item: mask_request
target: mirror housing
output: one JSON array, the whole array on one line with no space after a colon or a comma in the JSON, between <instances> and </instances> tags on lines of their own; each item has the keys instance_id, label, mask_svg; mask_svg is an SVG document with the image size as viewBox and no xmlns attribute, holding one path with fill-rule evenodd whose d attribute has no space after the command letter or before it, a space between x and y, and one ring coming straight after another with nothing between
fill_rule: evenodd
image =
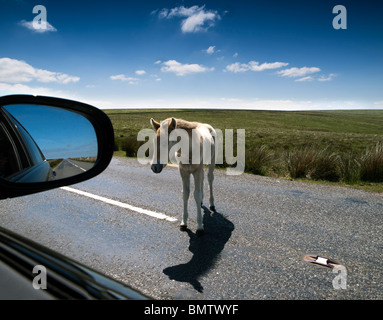
<instances>
[{"instance_id":1,"label":"mirror housing","mask_svg":"<svg viewBox=\"0 0 383 320\"><path fill-rule=\"evenodd\" d=\"M97 141L97 158L93 166L88 170L70 177L63 178L58 180L52 180L40 182L15 182L0 178L0 199L10 198L34 193L44 191L63 186L78 183L91 178L102 172L109 164L113 156L114 136L113 127L109 118L102 110L87 104L70 100L58 98L41 96L23 95L9 95L0 97L0 111L4 112L6 106L19 105L44 106L58 108L58 109L70 111L87 119L93 128Z\"/></svg>"}]
</instances>

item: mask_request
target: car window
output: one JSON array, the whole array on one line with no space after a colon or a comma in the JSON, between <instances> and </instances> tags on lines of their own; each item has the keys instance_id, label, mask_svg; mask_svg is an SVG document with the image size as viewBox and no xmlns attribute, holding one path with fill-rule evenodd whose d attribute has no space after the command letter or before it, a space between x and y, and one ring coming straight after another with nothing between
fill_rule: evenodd
<instances>
[{"instance_id":1,"label":"car window","mask_svg":"<svg viewBox=\"0 0 383 320\"><path fill-rule=\"evenodd\" d=\"M17 120L12 117L12 119L20 134L29 152L30 157L33 164L34 165L44 161L44 158L40 150L37 145L33 139L29 134Z\"/></svg>"}]
</instances>

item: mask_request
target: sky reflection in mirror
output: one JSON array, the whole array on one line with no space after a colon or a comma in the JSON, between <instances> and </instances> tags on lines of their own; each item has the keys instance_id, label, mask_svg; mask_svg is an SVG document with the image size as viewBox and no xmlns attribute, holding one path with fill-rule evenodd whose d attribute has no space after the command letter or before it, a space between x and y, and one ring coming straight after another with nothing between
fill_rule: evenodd
<instances>
[{"instance_id":1,"label":"sky reflection in mirror","mask_svg":"<svg viewBox=\"0 0 383 320\"><path fill-rule=\"evenodd\" d=\"M36 105L10 105L5 107L8 112L17 119L30 134L38 145L47 159L91 157L97 157L98 149L97 138L92 124L84 117L74 112L55 107Z\"/></svg>"}]
</instances>

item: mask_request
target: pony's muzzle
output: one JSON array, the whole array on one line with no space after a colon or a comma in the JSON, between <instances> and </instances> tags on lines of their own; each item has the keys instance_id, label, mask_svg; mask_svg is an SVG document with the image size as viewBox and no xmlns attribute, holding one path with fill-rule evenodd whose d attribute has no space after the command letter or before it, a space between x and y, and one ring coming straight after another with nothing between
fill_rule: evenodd
<instances>
[{"instance_id":1,"label":"pony's muzzle","mask_svg":"<svg viewBox=\"0 0 383 320\"><path fill-rule=\"evenodd\" d=\"M152 164L151 166L151 170L155 173L160 173L162 170L164 166L163 164Z\"/></svg>"}]
</instances>

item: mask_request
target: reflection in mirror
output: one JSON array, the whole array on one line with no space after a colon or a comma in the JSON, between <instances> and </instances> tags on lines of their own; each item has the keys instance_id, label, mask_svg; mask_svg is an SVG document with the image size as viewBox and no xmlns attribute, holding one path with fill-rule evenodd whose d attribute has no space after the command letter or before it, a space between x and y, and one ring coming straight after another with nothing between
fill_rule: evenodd
<instances>
[{"instance_id":1,"label":"reflection in mirror","mask_svg":"<svg viewBox=\"0 0 383 320\"><path fill-rule=\"evenodd\" d=\"M97 137L92 124L84 117L77 113L55 107L38 105L7 105L0 111L0 177L9 181L26 183L31 182L39 182L62 179L80 174L92 168L97 160L98 150Z\"/></svg>"}]
</instances>

